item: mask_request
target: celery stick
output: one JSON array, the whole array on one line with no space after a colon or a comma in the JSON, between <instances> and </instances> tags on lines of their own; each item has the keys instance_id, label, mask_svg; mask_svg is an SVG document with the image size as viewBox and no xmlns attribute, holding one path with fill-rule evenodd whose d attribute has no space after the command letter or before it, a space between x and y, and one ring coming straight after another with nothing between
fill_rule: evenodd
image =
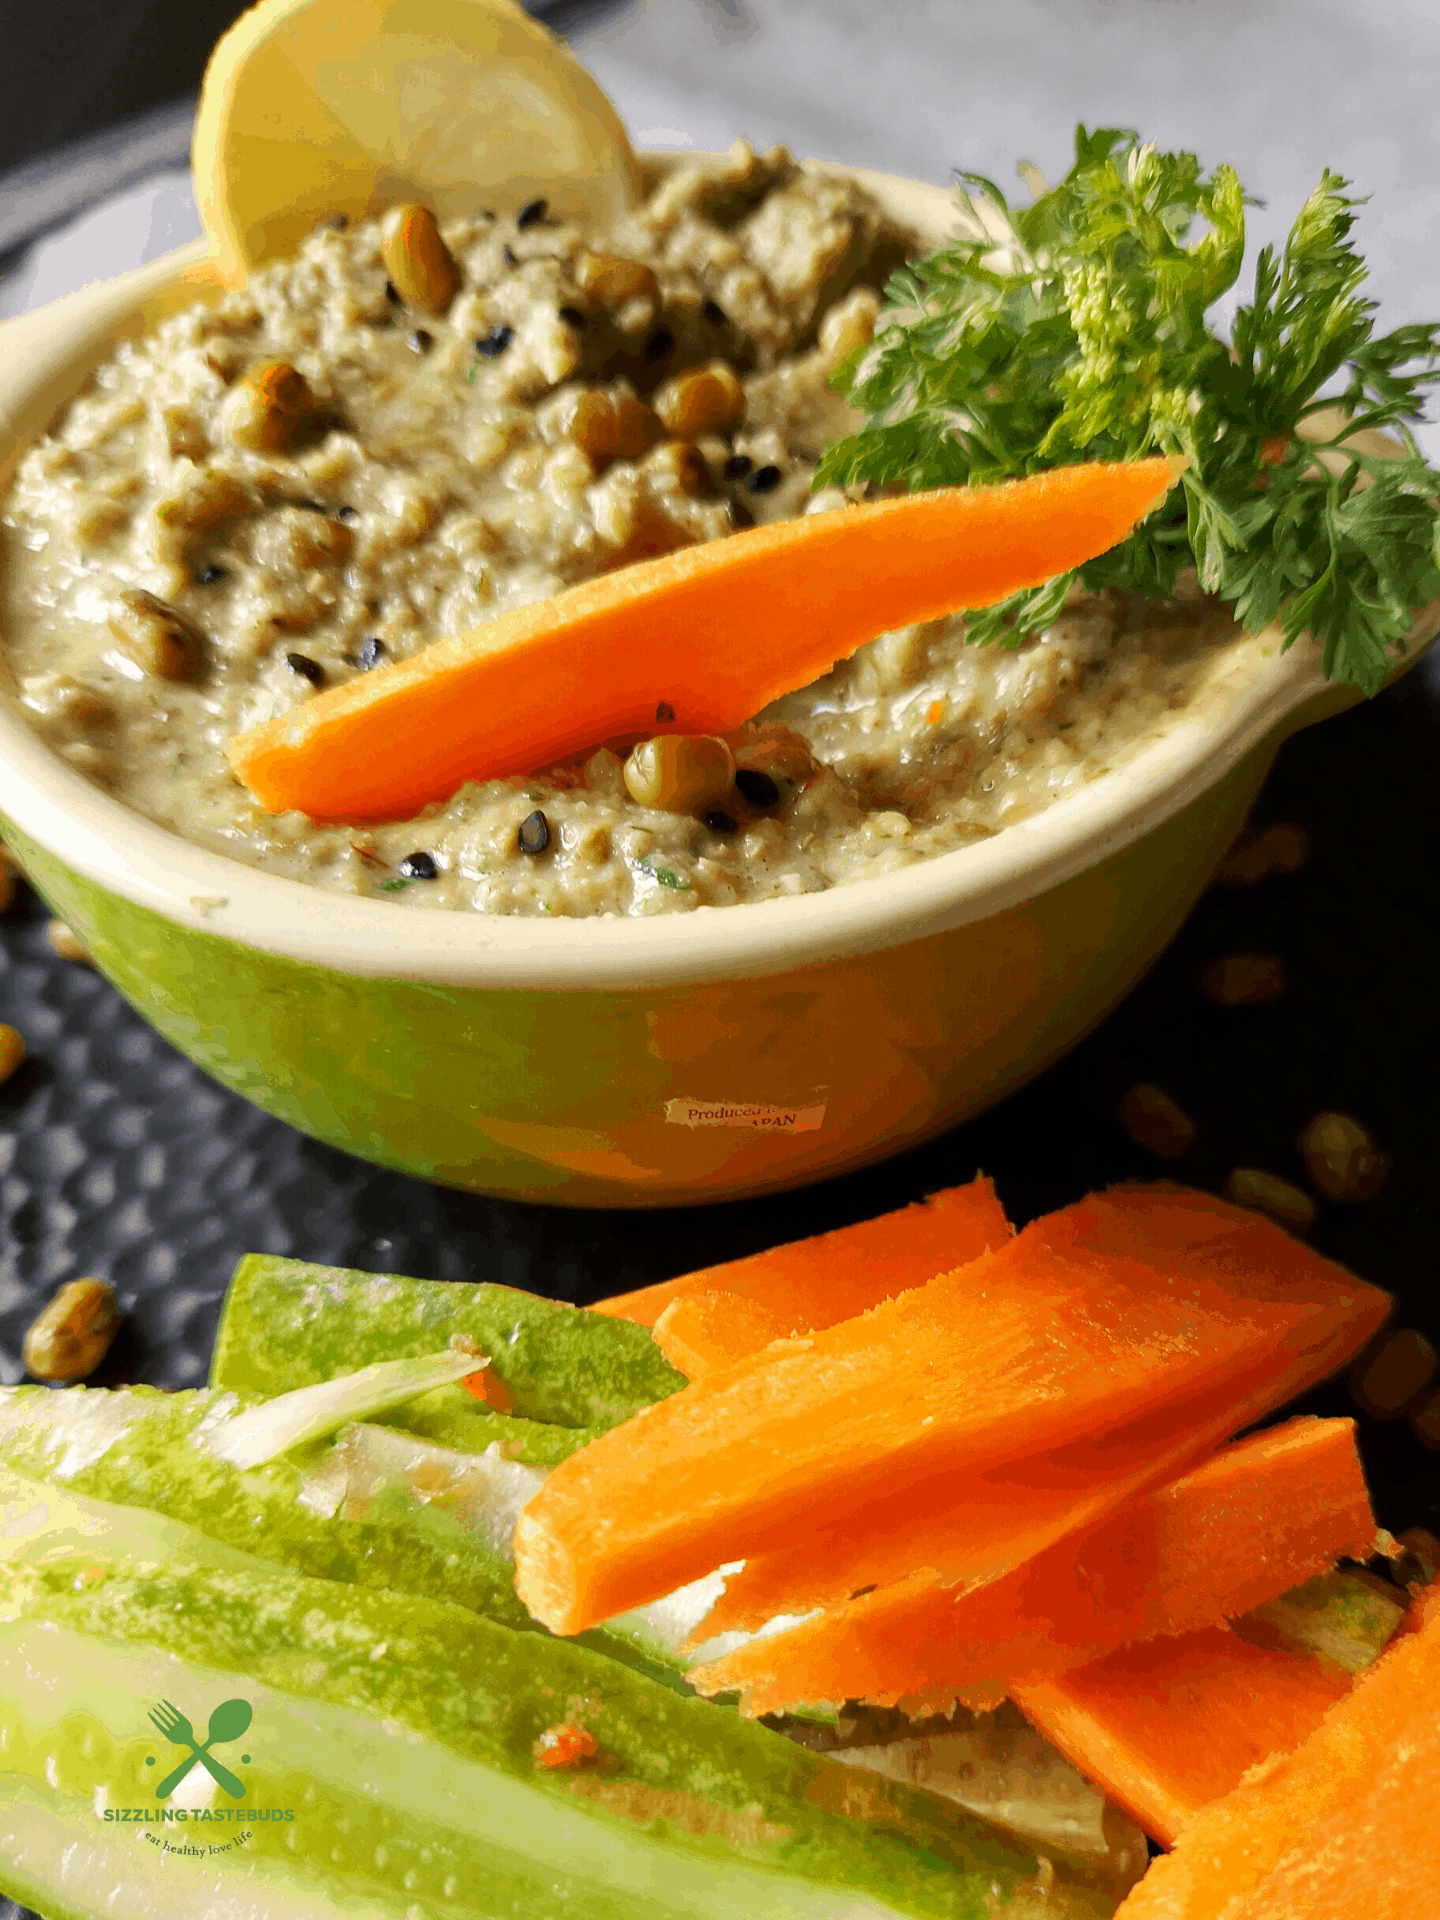
<instances>
[{"instance_id":1,"label":"celery stick","mask_svg":"<svg viewBox=\"0 0 1440 1920\"><path fill-rule=\"evenodd\" d=\"M432 1352L458 1333L472 1337L491 1359L491 1370L510 1395L516 1412L531 1419L570 1428L610 1428L687 1384L665 1360L648 1330L606 1315L592 1314L507 1287L432 1281L324 1267L253 1254L238 1265L226 1295L211 1368L210 1384L269 1395L325 1380L369 1364Z\"/></svg>"},{"instance_id":2,"label":"celery stick","mask_svg":"<svg viewBox=\"0 0 1440 1920\"><path fill-rule=\"evenodd\" d=\"M404 1920L733 1920L737 1912L786 1920L869 1920L880 1914L978 1920L1002 1906L1011 1920L1098 1920L1113 1913L1121 1890L1100 1866L1054 1852L1048 1860L982 1821L908 1786L842 1768L744 1720L674 1694L571 1643L508 1630L444 1603L277 1574L54 1561L0 1572L0 1889L64 1920L144 1912L155 1920L222 1912L228 1920ZM199 1729L225 1699L244 1699L253 1713L247 1732L220 1750L244 1781L239 1801L193 1768L164 1821L156 1797L156 1773L185 1755L148 1725L148 1710L169 1700ZM582 1724L599 1744L593 1766L553 1773L535 1763L538 1736L560 1720ZM142 1809L138 1822L103 1819L129 1807Z\"/></svg>"}]
</instances>

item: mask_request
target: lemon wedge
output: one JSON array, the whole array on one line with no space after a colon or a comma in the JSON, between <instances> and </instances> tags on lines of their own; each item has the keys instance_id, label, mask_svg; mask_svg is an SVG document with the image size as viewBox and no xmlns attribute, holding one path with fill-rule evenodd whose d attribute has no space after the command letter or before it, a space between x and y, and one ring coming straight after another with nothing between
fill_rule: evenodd
<instances>
[{"instance_id":1,"label":"lemon wedge","mask_svg":"<svg viewBox=\"0 0 1440 1920\"><path fill-rule=\"evenodd\" d=\"M509 0L260 0L217 43L204 78L191 150L196 201L224 280L239 285L255 267L293 251L319 221L334 215L366 218L399 201L423 202L442 220L486 206L509 211L542 196L558 212L606 223L638 198L639 173L623 124L598 84L555 35Z\"/></svg>"}]
</instances>

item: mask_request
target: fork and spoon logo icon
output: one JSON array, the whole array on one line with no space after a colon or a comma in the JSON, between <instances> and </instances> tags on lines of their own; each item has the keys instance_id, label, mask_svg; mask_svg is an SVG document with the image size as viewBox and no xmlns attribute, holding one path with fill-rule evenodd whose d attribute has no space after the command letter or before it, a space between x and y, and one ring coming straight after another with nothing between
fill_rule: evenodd
<instances>
[{"instance_id":1,"label":"fork and spoon logo icon","mask_svg":"<svg viewBox=\"0 0 1440 1920\"><path fill-rule=\"evenodd\" d=\"M242 1736L252 1723L252 1708L249 1702L238 1698L221 1702L210 1715L205 1742L197 1743L191 1721L168 1701L162 1701L148 1716L158 1731L173 1744L188 1747L190 1753L156 1786L156 1800L167 1799L197 1764L203 1766L217 1783L234 1798L244 1797L246 1789L241 1780L212 1755L210 1748L218 1743L227 1743Z\"/></svg>"}]
</instances>

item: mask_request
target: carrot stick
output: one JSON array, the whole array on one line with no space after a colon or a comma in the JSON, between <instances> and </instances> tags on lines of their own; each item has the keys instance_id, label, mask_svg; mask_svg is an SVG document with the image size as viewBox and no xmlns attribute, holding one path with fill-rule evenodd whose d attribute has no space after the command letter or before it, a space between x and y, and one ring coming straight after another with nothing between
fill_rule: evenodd
<instances>
[{"instance_id":1,"label":"carrot stick","mask_svg":"<svg viewBox=\"0 0 1440 1920\"><path fill-rule=\"evenodd\" d=\"M1294 1750L1318 1727L1328 1709L1350 1690L1349 1676L1308 1655L1283 1648L1256 1646L1225 1626L1212 1626L1184 1635L1162 1637L1116 1651L1097 1663L1016 1689L1013 1696L1027 1717L1063 1754L1158 1841L1169 1847L1205 1806L1233 1790L1249 1770L1274 1754Z\"/></svg>"},{"instance_id":2,"label":"carrot stick","mask_svg":"<svg viewBox=\"0 0 1440 1920\"><path fill-rule=\"evenodd\" d=\"M673 1301L711 1295L752 1302L772 1313L785 1334L809 1332L852 1317L1008 1242L1013 1233L989 1179L981 1175L966 1185L943 1190L903 1209L691 1273L601 1302L591 1309L652 1327ZM765 1342L747 1341L738 1332L729 1343L736 1359Z\"/></svg>"},{"instance_id":3,"label":"carrot stick","mask_svg":"<svg viewBox=\"0 0 1440 1920\"><path fill-rule=\"evenodd\" d=\"M1440 1830L1440 1719L1433 1711L1433 1694L1428 1717L1421 1707L1403 1741L1387 1753L1376 1753L1377 1774L1373 1781L1354 1781L1354 1795L1340 1816L1314 1830L1275 1864L1260 1886L1228 1911L1229 1920L1394 1920L1408 1920L1440 1910L1440 1853L1435 1840Z\"/></svg>"},{"instance_id":4,"label":"carrot stick","mask_svg":"<svg viewBox=\"0 0 1440 1920\"><path fill-rule=\"evenodd\" d=\"M752 1640L691 1676L704 1693L740 1690L747 1714L775 1713L800 1703L854 1699L887 1706L905 1702L940 1712L959 1699L971 1706L994 1706L1016 1687L1087 1663L1128 1642L1220 1624L1278 1596L1344 1556L1366 1557L1375 1549L1375 1526L1355 1445L1353 1421L1306 1417L1235 1443L1184 1475L1142 1492L1088 1532L1070 1533L1010 1574L963 1593L926 1575L893 1584L779 1633Z\"/></svg>"},{"instance_id":5,"label":"carrot stick","mask_svg":"<svg viewBox=\"0 0 1440 1920\"><path fill-rule=\"evenodd\" d=\"M1440 1825L1440 1619L1439 1610L1415 1633L1397 1638L1336 1704L1300 1748L1265 1762L1239 1786L1195 1815L1169 1854L1156 1860L1120 1908L1117 1920L1317 1920L1391 1920L1435 1911L1440 1900L1440 1869L1433 1838ZM1307 1878L1336 1897L1310 1901Z\"/></svg>"},{"instance_id":6,"label":"carrot stick","mask_svg":"<svg viewBox=\"0 0 1440 1920\"><path fill-rule=\"evenodd\" d=\"M786 1336L790 1330L778 1314L753 1299L719 1293L692 1293L674 1298L655 1322L654 1337L667 1361L692 1382L704 1378Z\"/></svg>"},{"instance_id":7,"label":"carrot stick","mask_svg":"<svg viewBox=\"0 0 1440 1920\"><path fill-rule=\"evenodd\" d=\"M698 1641L731 1629L754 1629L780 1613L837 1607L875 1587L873 1605L881 1605L887 1587L924 1573L935 1586L968 1589L1000 1579L1076 1530L1088 1528L1137 1495L1200 1464L1220 1444L1334 1370L1350 1352L1354 1324L1342 1315L1316 1345L1299 1348L1288 1360L1270 1348L1247 1370L1115 1428L1103 1424L1081 1439L990 1468L888 1489L879 1500L816 1509L781 1547L745 1559L694 1636ZM982 1691L970 1704L992 1703L996 1689L977 1682ZM928 1711L950 1704L927 1693L917 1702Z\"/></svg>"},{"instance_id":8,"label":"carrot stick","mask_svg":"<svg viewBox=\"0 0 1440 1920\"><path fill-rule=\"evenodd\" d=\"M648 1409L557 1467L523 1513L516 1533L517 1589L533 1616L556 1632L573 1633L676 1589L726 1561L813 1544L813 1577L824 1581L826 1553L854 1554L856 1533L842 1522L862 1509L903 1511L946 1482L953 1496L965 1480L1070 1447L1091 1448L1045 1489L1052 1511L1066 1494L1065 1473L1078 1476L1092 1502L1112 1429L1152 1419L1150 1478L1162 1477L1276 1403L1270 1391L1292 1392L1340 1364L1382 1322L1390 1301L1255 1215L1204 1196L1137 1190L1095 1198L1034 1223L1003 1249L850 1320L740 1362ZM1154 1221L1160 1261L1110 1253L1109 1230L1126 1246L1144 1247L1143 1218ZM968 1549L962 1533L947 1549L963 1563ZM1205 1405L1192 1430L1185 1402Z\"/></svg>"},{"instance_id":9,"label":"carrot stick","mask_svg":"<svg viewBox=\"0 0 1440 1920\"><path fill-rule=\"evenodd\" d=\"M532 771L609 740L666 731L719 734L738 727L781 694L805 685L883 631L969 607L984 607L1077 566L1116 545L1163 500L1179 469L1166 459L1064 467L1001 486L945 489L777 523L645 561L575 587L328 691L232 740L227 750L238 777L270 811L300 810L318 821L355 821L405 817L427 803L446 800L463 782ZM656 725L662 702L675 717Z\"/></svg>"}]
</instances>

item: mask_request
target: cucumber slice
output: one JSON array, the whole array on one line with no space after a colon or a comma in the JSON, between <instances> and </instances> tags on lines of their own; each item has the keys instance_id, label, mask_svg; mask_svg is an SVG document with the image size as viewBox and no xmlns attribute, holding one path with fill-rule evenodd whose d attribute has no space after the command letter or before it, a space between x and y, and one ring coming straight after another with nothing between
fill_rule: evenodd
<instances>
[{"instance_id":1,"label":"cucumber slice","mask_svg":"<svg viewBox=\"0 0 1440 1920\"><path fill-rule=\"evenodd\" d=\"M208 1430L204 1441L209 1451L243 1470L264 1465L356 1421L382 1417L423 1393L460 1381L484 1363L472 1351L458 1352L448 1348L437 1353L379 1363L260 1401Z\"/></svg>"},{"instance_id":2,"label":"cucumber slice","mask_svg":"<svg viewBox=\"0 0 1440 1920\"><path fill-rule=\"evenodd\" d=\"M325 1517L362 1518L371 1524L410 1529L421 1515L438 1539L453 1531L456 1554L469 1555L479 1548L513 1569L513 1540L520 1512L545 1481L545 1468L506 1459L497 1446L480 1455L464 1453L378 1423L352 1425L303 1475L298 1499L311 1512ZM578 1636L579 1642L688 1692L683 1675L703 1658L718 1657L711 1645L687 1655L683 1647L723 1590L723 1573L715 1573L676 1593ZM736 1633L725 1638L737 1644L751 1636Z\"/></svg>"},{"instance_id":3,"label":"cucumber slice","mask_svg":"<svg viewBox=\"0 0 1440 1920\"><path fill-rule=\"evenodd\" d=\"M204 1438L248 1402L240 1396L208 1389L166 1393L144 1387L105 1389L0 1388L0 1465L79 1494L171 1517L258 1558L325 1579L427 1594L482 1612L518 1630L540 1632L514 1591L512 1566L482 1538L461 1528L440 1507L412 1501L404 1526L393 1525L393 1517L340 1519L315 1511L301 1499L306 1471L325 1455L326 1444L244 1471L208 1452Z\"/></svg>"},{"instance_id":4,"label":"cucumber slice","mask_svg":"<svg viewBox=\"0 0 1440 1920\"><path fill-rule=\"evenodd\" d=\"M1039 1855L981 1821L907 1786L843 1768L704 1702L679 1697L580 1647L538 1635L519 1635L448 1604L280 1574L104 1565L91 1560L0 1568L0 1889L64 1920L126 1912L327 1919L359 1915L411 1920L732 1920L737 1911L792 1920L861 1920L888 1914L979 1920L1002 1907L1011 1920L1095 1920L1113 1913L1120 1890L1091 1862ZM198 1730L223 1699L249 1703L249 1729L215 1754L244 1778L238 1800L194 1767L160 1819L156 1772L186 1754L151 1731L145 1715L158 1702L173 1701ZM582 1724L599 1744L593 1766L549 1773L534 1761L540 1734L561 1720ZM149 1821L106 1821L103 1814L138 1807Z\"/></svg>"},{"instance_id":5,"label":"cucumber slice","mask_svg":"<svg viewBox=\"0 0 1440 1920\"><path fill-rule=\"evenodd\" d=\"M607 1429L686 1386L685 1378L667 1363L648 1330L610 1316L596 1314L496 1285L430 1281L325 1267L261 1254L242 1259L227 1291L210 1374L211 1384L271 1396L375 1363L432 1352L458 1333L476 1340L521 1416L563 1427Z\"/></svg>"},{"instance_id":6,"label":"cucumber slice","mask_svg":"<svg viewBox=\"0 0 1440 1920\"><path fill-rule=\"evenodd\" d=\"M165 1525L239 1549L243 1564L277 1563L312 1576L448 1599L521 1631L542 1632L513 1591L513 1534L518 1513L543 1482L546 1468L506 1459L497 1447L476 1456L377 1424L353 1424L336 1440L244 1472L215 1454L208 1441L235 1419L240 1397L210 1389L167 1394L146 1388L115 1389L0 1388L0 1469L107 1504L103 1512L150 1522L153 1551L128 1543L123 1550L134 1558L194 1558L193 1548L166 1547ZM720 1579L716 1576L585 1635L584 1644L687 1693L685 1673L697 1656L682 1654L682 1644L712 1605Z\"/></svg>"},{"instance_id":7,"label":"cucumber slice","mask_svg":"<svg viewBox=\"0 0 1440 1920\"><path fill-rule=\"evenodd\" d=\"M554 1467L592 1439L600 1429L559 1426L488 1410L463 1385L435 1388L385 1415L383 1425L422 1437L458 1451L482 1453L495 1444L505 1458L539 1466Z\"/></svg>"},{"instance_id":8,"label":"cucumber slice","mask_svg":"<svg viewBox=\"0 0 1440 1920\"><path fill-rule=\"evenodd\" d=\"M1315 1656L1353 1675L1375 1661L1400 1627L1407 1609L1406 1596L1397 1588L1386 1590L1386 1585L1357 1569L1337 1567L1308 1581L1258 1608L1238 1624L1243 1633L1249 1620L1269 1629L1286 1645Z\"/></svg>"},{"instance_id":9,"label":"cucumber slice","mask_svg":"<svg viewBox=\"0 0 1440 1920\"><path fill-rule=\"evenodd\" d=\"M960 1710L958 1727L943 1722L931 1730L870 1745L853 1745L833 1750L836 1760L921 1786L1007 1828L1041 1851L1052 1846L1110 1859L1117 1874L1139 1882L1148 1863L1148 1849L1142 1828L1117 1808L1009 1705L998 1712L971 1716Z\"/></svg>"},{"instance_id":10,"label":"cucumber slice","mask_svg":"<svg viewBox=\"0 0 1440 1920\"><path fill-rule=\"evenodd\" d=\"M197 1564L258 1574L269 1570L266 1560L215 1540L183 1522L127 1506L91 1499L0 1467L0 1560L18 1564L41 1564L44 1560L94 1554L106 1559L128 1559L141 1562Z\"/></svg>"}]
</instances>

